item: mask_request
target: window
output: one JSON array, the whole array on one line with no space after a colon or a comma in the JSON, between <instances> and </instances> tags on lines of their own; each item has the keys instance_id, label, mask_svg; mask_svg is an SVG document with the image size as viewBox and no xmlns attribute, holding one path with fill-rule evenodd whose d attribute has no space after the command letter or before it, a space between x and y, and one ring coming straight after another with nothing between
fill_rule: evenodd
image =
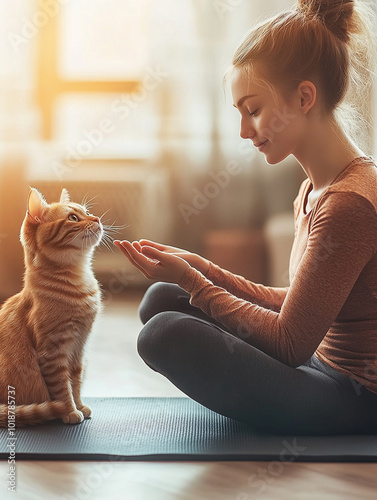
<instances>
[{"instance_id":1,"label":"window","mask_svg":"<svg viewBox=\"0 0 377 500\"><path fill-rule=\"evenodd\" d=\"M102 123L106 118L106 109L116 108L116 99L127 101L126 95L130 96L139 90L142 71L147 62L147 42L148 18L145 13L148 4L147 0L84 0L62 4L56 0L56 11L48 10L51 1L45 0L40 4L46 13L51 12L49 21L40 29L37 98L41 110L43 138L47 140L54 139L66 142L77 141L83 136L92 134L93 145L96 145L95 133L97 129L102 130L103 140L100 148L105 150L110 142L114 145L118 137L128 131L140 130L140 125L129 120L119 124L119 118L125 117L126 109L124 104L122 113L118 112L117 121L107 122L107 127ZM138 113L138 119L144 113Z\"/></svg>"}]
</instances>

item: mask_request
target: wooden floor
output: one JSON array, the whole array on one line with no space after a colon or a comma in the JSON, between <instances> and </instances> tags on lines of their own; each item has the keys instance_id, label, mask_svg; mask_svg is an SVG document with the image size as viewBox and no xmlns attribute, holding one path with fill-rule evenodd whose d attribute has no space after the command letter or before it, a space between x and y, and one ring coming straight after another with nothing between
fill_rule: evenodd
<instances>
[{"instance_id":1,"label":"wooden floor","mask_svg":"<svg viewBox=\"0 0 377 500\"><path fill-rule=\"evenodd\" d=\"M124 462L39 462L17 461L17 493L7 492L8 463L0 461L0 499L41 500L176 500L249 500L253 499L284 500L364 500L377 498L377 464L341 464L254 462L196 462L172 463ZM83 390L84 396L184 396L181 392L162 377L145 366L136 353L136 338L141 325L137 316L137 308L141 292L107 297L104 313L97 323L88 352L89 360L87 375Z\"/></svg>"}]
</instances>

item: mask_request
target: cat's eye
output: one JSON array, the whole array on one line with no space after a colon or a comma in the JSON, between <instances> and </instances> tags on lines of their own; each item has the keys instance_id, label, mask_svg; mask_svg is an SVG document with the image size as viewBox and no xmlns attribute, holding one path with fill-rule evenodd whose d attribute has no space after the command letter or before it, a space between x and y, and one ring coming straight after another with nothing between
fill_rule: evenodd
<instances>
[{"instance_id":1,"label":"cat's eye","mask_svg":"<svg viewBox=\"0 0 377 500\"><path fill-rule=\"evenodd\" d=\"M88 217L90 214L90 213L87 209L86 214Z\"/></svg>"},{"instance_id":2,"label":"cat's eye","mask_svg":"<svg viewBox=\"0 0 377 500\"><path fill-rule=\"evenodd\" d=\"M68 215L68 220L76 222L80 221L79 220L78 216L72 213Z\"/></svg>"}]
</instances>

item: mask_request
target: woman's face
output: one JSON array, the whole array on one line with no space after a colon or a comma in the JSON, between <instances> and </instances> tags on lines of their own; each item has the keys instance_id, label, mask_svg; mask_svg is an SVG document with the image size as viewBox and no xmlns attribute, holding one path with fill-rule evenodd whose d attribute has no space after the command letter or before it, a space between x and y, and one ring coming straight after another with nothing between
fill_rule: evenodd
<instances>
[{"instance_id":1,"label":"woman's face","mask_svg":"<svg viewBox=\"0 0 377 500\"><path fill-rule=\"evenodd\" d=\"M265 156L267 163L276 164L283 160L290 154L294 154L302 136L302 115L299 110L299 99L295 98L294 91L288 104L279 93L274 93L260 81L242 72L236 67L232 76L232 92L234 105L239 111L241 115L241 127L240 134L242 138L251 140Z\"/></svg>"}]
</instances>

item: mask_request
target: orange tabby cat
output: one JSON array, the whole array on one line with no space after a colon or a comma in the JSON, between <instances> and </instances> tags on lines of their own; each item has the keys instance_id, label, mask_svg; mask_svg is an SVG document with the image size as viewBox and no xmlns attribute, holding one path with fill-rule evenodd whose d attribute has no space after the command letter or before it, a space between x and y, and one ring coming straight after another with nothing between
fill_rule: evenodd
<instances>
[{"instance_id":1,"label":"orange tabby cat","mask_svg":"<svg viewBox=\"0 0 377 500\"><path fill-rule=\"evenodd\" d=\"M103 229L100 219L90 214L84 206L70 202L68 192L63 189L59 203L48 204L36 189L31 188L28 201L28 208L21 230L21 241L24 248L26 270L23 290L6 301L0 310L0 427L8 426L8 413L15 403L16 426L32 425L59 418L68 424L80 423L91 414L90 408L81 402L80 393L82 379L84 346L100 307L100 290L91 268L91 259L95 248L100 242L103 235Z\"/></svg>"}]
</instances>

